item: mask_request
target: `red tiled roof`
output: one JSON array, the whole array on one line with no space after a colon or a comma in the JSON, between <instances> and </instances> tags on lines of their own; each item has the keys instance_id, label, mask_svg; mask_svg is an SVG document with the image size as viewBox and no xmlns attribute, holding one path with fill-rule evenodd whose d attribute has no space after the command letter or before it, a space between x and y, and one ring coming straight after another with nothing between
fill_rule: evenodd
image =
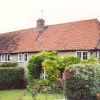
<instances>
[{"instance_id":1,"label":"red tiled roof","mask_svg":"<svg viewBox=\"0 0 100 100\"><path fill-rule=\"evenodd\" d=\"M38 35L39 34L35 31L33 30L35 29L31 28L29 29L28 29L17 31L7 33L3 34L0 34L0 53L14 53L23 52L27 52L27 48L28 50L31 46L32 47L33 44L35 40Z\"/></svg>"},{"instance_id":2,"label":"red tiled roof","mask_svg":"<svg viewBox=\"0 0 100 100\"><path fill-rule=\"evenodd\" d=\"M100 28L99 24L100 25L97 19L92 19L90 20L86 20L74 22L59 24L50 26L44 30L43 31L41 34L36 31L36 30L32 28L18 31L10 32L11 33L0 34L0 53L11 53L28 52L33 52L45 50L49 51L54 50L60 51L67 50L91 50L96 48L94 47L98 47L97 45L100 37L99 36Z\"/></svg>"},{"instance_id":3,"label":"red tiled roof","mask_svg":"<svg viewBox=\"0 0 100 100\"><path fill-rule=\"evenodd\" d=\"M63 50L90 50L95 49L96 46L99 40L99 33L100 31L99 27L100 29L99 23L97 19L93 19L91 20L86 20L74 22L61 24L55 25L50 26L47 30L44 31L41 35L35 42L32 48L31 47L31 51L36 51L49 50L47 51L56 50L58 51Z\"/></svg>"}]
</instances>

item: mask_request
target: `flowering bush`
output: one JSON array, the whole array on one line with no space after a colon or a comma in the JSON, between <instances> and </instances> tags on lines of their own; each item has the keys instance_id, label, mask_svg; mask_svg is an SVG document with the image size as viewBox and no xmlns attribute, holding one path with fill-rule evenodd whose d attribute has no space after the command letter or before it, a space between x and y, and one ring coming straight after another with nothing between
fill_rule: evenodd
<instances>
[{"instance_id":1,"label":"flowering bush","mask_svg":"<svg viewBox=\"0 0 100 100\"><path fill-rule=\"evenodd\" d=\"M57 99L60 97L58 97L60 93L60 96L62 97L59 98L66 97L65 96L65 80L59 77L58 77L56 82L54 82L56 83L51 85L52 91L54 93L55 93L56 100Z\"/></svg>"},{"instance_id":2,"label":"flowering bush","mask_svg":"<svg viewBox=\"0 0 100 100\"><path fill-rule=\"evenodd\" d=\"M51 88L50 86L43 86L41 92L44 93L45 97L45 100L48 100L49 90L50 92Z\"/></svg>"},{"instance_id":3,"label":"flowering bush","mask_svg":"<svg viewBox=\"0 0 100 100\"><path fill-rule=\"evenodd\" d=\"M68 98L68 100L98 100L97 97L99 98L98 93L100 93L100 65L98 64L77 64L75 65L71 65L66 68L66 95Z\"/></svg>"},{"instance_id":4,"label":"flowering bush","mask_svg":"<svg viewBox=\"0 0 100 100\"><path fill-rule=\"evenodd\" d=\"M38 85L36 84L35 83L31 89L30 88L30 93L33 99L34 100L36 100L36 98L38 90Z\"/></svg>"}]
</instances>

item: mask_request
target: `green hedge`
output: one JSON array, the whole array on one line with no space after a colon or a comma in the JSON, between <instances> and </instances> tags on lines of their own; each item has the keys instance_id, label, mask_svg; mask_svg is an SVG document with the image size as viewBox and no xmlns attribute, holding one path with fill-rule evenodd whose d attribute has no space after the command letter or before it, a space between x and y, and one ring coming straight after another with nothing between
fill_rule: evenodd
<instances>
[{"instance_id":1,"label":"green hedge","mask_svg":"<svg viewBox=\"0 0 100 100\"><path fill-rule=\"evenodd\" d=\"M24 75L24 68L18 67L14 68L12 67L6 68L8 67L0 67L0 90L7 89L14 89L23 88L27 85L26 82Z\"/></svg>"},{"instance_id":2,"label":"green hedge","mask_svg":"<svg viewBox=\"0 0 100 100\"><path fill-rule=\"evenodd\" d=\"M6 62L1 65L0 66L1 67L17 67L17 65L18 67L17 62Z\"/></svg>"}]
</instances>

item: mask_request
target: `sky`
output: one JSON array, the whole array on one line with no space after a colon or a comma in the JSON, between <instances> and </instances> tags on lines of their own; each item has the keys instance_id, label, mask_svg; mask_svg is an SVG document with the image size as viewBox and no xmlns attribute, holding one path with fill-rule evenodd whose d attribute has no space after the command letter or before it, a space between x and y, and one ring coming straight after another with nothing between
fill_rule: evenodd
<instances>
[{"instance_id":1,"label":"sky","mask_svg":"<svg viewBox=\"0 0 100 100\"><path fill-rule=\"evenodd\" d=\"M43 18L45 21L45 25L51 25L65 23L77 21L83 20L94 19L96 18L97 19L100 21L100 0L0 0L0 33L4 33L14 31L19 30L36 27L36 22L39 18Z\"/></svg>"}]
</instances>

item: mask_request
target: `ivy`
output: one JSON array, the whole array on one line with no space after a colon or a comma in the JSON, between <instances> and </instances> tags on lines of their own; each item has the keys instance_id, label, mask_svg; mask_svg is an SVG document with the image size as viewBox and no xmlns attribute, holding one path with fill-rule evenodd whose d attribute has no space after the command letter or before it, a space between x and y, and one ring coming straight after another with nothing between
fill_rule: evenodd
<instances>
[{"instance_id":1,"label":"ivy","mask_svg":"<svg viewBox=\"0 0 100 100\"><path fill-rule=\"evenodd\" d=\"M32 84L33 83L34 85L35 79L39 79L40 77L40 73L42 68L44 68L46 71L46 76L47 80L51 81L50 82L50 83L54 82L59 75L59 69L64 68L65 64L66 63L62 63L64 62L63 58L60 58L60 56L57 56L57 52L55 51L49 52L45 51L41 51L43 52L40 52L36 54L33 55L28 62L27 69L28 67L29 80L29 84Z\"/></svg>"}]
</instances>

